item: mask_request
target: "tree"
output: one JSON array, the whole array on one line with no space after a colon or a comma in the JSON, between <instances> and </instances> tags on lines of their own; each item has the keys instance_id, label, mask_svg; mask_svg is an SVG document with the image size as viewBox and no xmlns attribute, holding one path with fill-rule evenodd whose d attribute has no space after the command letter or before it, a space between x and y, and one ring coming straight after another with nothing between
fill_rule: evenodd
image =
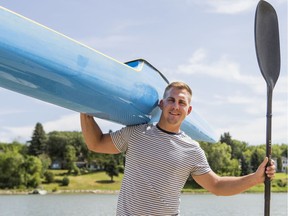
<instances>
[{"instance_id":1,"label":"tree","mask_svg":"<svg viewBox=\"0 0 288 216\"><path fill-rule=\"evenodd\" d=\"M114 176L118 176L119 174L119 173L115 160L111 159L107 165L106 167L106 171L107 175L111 178L111 182L115 181L113 179Z\"/></svg>"},{"instance_id":2,"label":"tree","mask_svg":"<svg viewBox=\"0 0 288 216\"><path fill-rule=\"evenodd\" d=\"M242 154L241 159L241 174L239 175L243 176L248 174L251 173L251 169L249 161L248 161L244 155L245 154Z\"/></svg>"},{"instance_id":3,"label":"tree","mask_svg":"<svg viewBox=\"0 0 288 216\"><path fill-rule=\"evenodd\" d=\"M230 146L231 146L231 157L235 159L241 159L243 153L246 149L248 145L246 142L242 142L237 140L232 139L231 135L230 136L229 132L228 132L221 135L220 140L221 143L225 143Z\"/></svg>"},{"instance_id":4,"label":"tree","mask_svg":"<svg viewBox=\"0 0 288 216\"><path fill-rule=\"evenodd\" d=\"M57 131L53 131L53 132L48 133L48 139L47 143L49 156L53 159L58 158L56 159L62 158L63 160L66 146L69 145L73 146L75 150L76 157L80 159L80 160L84 160L84 158L87 158L89 153L88 149L84 141L82 134L79 132L74 132L60 131L62 132Z\"/></svg>"},{"instance_id":5,"label":"tree","mask_svg":"<svg viewBox=\"0 0 288 216\"><path fill-rule=\"evenodd\" d=\"M64 159L65 146L68 145L68 142L66 137L62 134L59 132L53 131L48 134L48 138L47 143L48 154L52 160L60 159Z\"/></svg>"},{"instance_id":6,"label":"tree","mask_svg":"<svg viewBox=\"0 0 288 216\"><path fill-rule=\"evenodd\" d=\"M41 176L45 175L44 174L49 168L51 164L51 160L48 154L42 154L37 157L41 160L42 165L42 169Z\"/></svg>"},{"instance_id":7,"label":"tree","mask_svg":"<svg viewBox=\"0 0 288 216\"><path fill-rule=\"evenodd\" d=\"M28 148L28 152L30 155L37 156L41 154L45 154L47 152L46 143L47 141L46 134L41 123L37 123L33 132L32 139L27 143L31 143L30 144Z\"/></svg>"},{"instance_id":8,"label":"tree","mask_svg":"<svg viewBox=\"0 0 288 216\"><path fill-rule=\"evenodd\" d=\"M288 157L288 145L286 144L282 144L280 147L282 152L281 155L281 156L286 157Z\"/></svg>"},{"instance_id":9,"label":"tree","mask_svg":"<svg viewBox=\"0 0 288 216\"><path fill-rule=\"evenodd\" d=\"M24 163L22 165L23 169L24 167L25 177L25 186L28 188L35 188L40 185L41 181L42 165L41 160L38 158L34 156L27 156L25 159Z\"/></svg>"},{"instance_id":10,"label":"tree","mask_svg":"<svg viewBox=\"0 0 288 216\"><path fill-rule=\"evenodd\" d=\"M231 147L228 145L224 143L217 143L212 145L211 144L211 149L210 149L208 157L208 161L210 165L212 170L220 175L229 175L238 176L240 173L239 164L238 160L234 159L231 159Z\"/></svg>"},{"instance_id":11,"label":"tree","mask_svg":"<svg viewBox=\"0 0 288 216\"><path fill-rule=\"evenodd\" d=\"M54 173L50 171L46 171L44 174L45 179L47 183L51 183L54 182Z\"/></svg>"},{"instance_id":12,"label":"tree","mask_svg":"<svg viewBox=\"0 0 288 216\"><path fill-rule=\"evenodd\" d=\"M277 171L281 172L283 167L282 158L283 157L277 157Z\"/></svg>"},{"instance_id":13,"label":"tree","mask_svg":"<svg viewBox=\"0 0 288 216\"><path fill-rule=\"evenodd\" d=\"M76 157L76 152L75 148L71 145L66 145L64 154L64 158L66 162L66 167L68 170L69 175L73 170L77 170L78 173L78 171L76 167L75 162L77 158Z\"/></svg>"},{"instance_id":14,"label":"tree","mask_svg":"<svg viewBox=\"0 0 288 216\"><path fill-rule=\"evenodd\" d=\"M21 166L24 162L24 157L20 154L16 152L10 151L4 153L0 153L0 188L7 188L11 189L12 188L16 188L20 187L20 185L24 183L24 173L22 169L21 170Z\"/></svg>"},{"instance_id":15,"label":"tree","mask_svg":"<svg viewBox=\"0 0 288 216\"><path fill-rule=\"evenodd\" d=\"M63 176L62 182L62 186L68 186L70 182L70 180L66 175L64 178Z\"/></svg>"},{"instance_id":16,"label":"tree","mask_svg":"<svg viewBox=\"0 0 288 216\"><path fill-rule=\"evenodd\" d=\"M265 150L261 148L257 147L253 152L251 156L251 167L253 172L255 172L258 168L258 167L261 163L263 160L265 156Z\"/></svg>"},{"instance_id":17,"label":"tree","mask_svg":"<svg viewBox=\"0 0 288 216\"><path fill-rule=\"evenodd\" d=\"M29 156L25 157L19 153L11 151L8 151L4 153L0 153L0 188L8 188L31 187L36 188L41 182L41 175L42 165L40 159L34 156Z\"/></svg>"},{"instance_id":18,"label":"tree","mask_svg":"<svg viewBox=\"0 0 288 216\"><path fill-rule=\"evenodd\" d=\"M220 136L220 142L222 143L226 143L228 145L232 146L232 141L233 143L232 138L232 137L229 132L224 132L224 134Z\"/></svg>"}]
</instances>

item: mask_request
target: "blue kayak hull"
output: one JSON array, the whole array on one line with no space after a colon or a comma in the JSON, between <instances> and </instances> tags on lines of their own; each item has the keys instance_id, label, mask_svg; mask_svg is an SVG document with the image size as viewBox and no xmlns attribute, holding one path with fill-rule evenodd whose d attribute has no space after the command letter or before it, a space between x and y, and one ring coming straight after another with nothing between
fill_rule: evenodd
<instances>
[{"instance_id":1,"label":"blue kayak hull","mask_svg":"<svg viewBox=\"0 0 288 216\"><path fill-rule=\"evenodd\" d=\"M134 60L125 64L120 62L66 36L4 8L0 6L0 86L7 89L63 107L79 112L88 113L96 117L125 125L131 125L158 121L161 113L157 105L169 81L157 69L143 59ZM217 141L215 135L208 123L193 110L182 125L182 130L194 139L211 142Z\"/></svg>"}]
</instances>

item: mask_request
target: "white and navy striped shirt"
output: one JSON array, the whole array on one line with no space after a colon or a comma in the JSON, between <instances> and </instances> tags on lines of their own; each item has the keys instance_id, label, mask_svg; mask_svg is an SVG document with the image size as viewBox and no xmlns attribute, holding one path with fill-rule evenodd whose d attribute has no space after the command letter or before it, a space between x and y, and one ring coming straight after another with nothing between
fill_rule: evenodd
<instances>
[{"instance_id":1,"label":"white and navy striped shirt","mask_svg":"<svg viewBox=\"0 0 288 216\"><path fill-rule=\"evenodd\" d=\"M118 200L117 211L117 216L136 215L179 215L179 210L181 189L182 189L189 175L200 175L208 172L211 170L206 158L205 154L197 142L193 140L183 132L176 134L169 133L162 130L156 126L151 124L140 125L125 127L118 131L111 133L112 140L118 150L122 152L126 152L125 172Z\"/></svg>"}]
</instances>

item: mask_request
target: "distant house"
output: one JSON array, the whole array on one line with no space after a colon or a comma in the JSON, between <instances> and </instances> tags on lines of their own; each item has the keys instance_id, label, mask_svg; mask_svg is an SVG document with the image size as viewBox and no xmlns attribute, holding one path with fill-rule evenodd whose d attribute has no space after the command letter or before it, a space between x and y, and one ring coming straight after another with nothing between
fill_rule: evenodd
<instances>
[{"instance_id":1,"label":"distant house","mask_svg":"<svg viewBox=\"0 0 288 216\"><path fill-rule=\"evenodd\" d=\"M288 172L287 168L288 166L288 158L286 157L281 157L282 163L282 169L281 170L277 170L277 172L285 172L283 173ZM275 163L276 169L278 167L277 164L277 159L275 158L272 159L276 162Z\"/></svg>"},{"instance_id":2,"label":"distant house","mask_svg":"<svg viewBox=\"0 0 288 216\"><path fill-rule=\"evenodd\" d=\"M87 166L87 162L82 161L79 161L75 162L75 163L78 168L86 168Z\"/></svg>"},{"instance_id":3,"label":"distant house","mask_svg":"<svg viewBox=\"0 0 288 216\"><path fill-rule=\"evenodd\" d=\"M62 169L62 162L59 160L56 160L52 161L51 166L50 164L50 169Z\"/></svg>"},{"instance_id":4,"label":"distant house","mask_svg":"<svg viewBox=\"0 0 288 216\"><path fill-rule=\"evenodd\" d=\"M92 161L89 163L85 161L76 161L75 164L78 168L85 168L91 171L96 171L103 170L106 168L102 165L97 163L97 161ZM59 160L53 160L50 166L50 169L65 169L66 165L66 162L58 159Z\"/></svg>"},{"instance_id":5,"label":"distant house","mask_svg":"<svg viewBox=\"0 0 288 216\"><path fill-rule=\"evenodd\" d=\"M99 165L97 162L93 161L87 165L88 170L93 171L97 171L105 169L102 167L104 166Z\"/></svg>"}]
</instances>

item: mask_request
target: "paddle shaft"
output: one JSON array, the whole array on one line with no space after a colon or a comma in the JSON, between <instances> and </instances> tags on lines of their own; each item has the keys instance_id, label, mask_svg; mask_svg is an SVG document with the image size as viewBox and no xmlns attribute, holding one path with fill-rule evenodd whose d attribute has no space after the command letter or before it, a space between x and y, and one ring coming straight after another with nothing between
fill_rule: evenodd
<instances>
[{"instance_id":1,"label":"paddle shaft","mask_svg":"<svg viewBox=\"0 0 288 216\"><path fill-rule=\"evenodd\" d=\"M271 142L272 118L272 101L273 91L273 87L267 85L267 106L266 125L266 156L267 156L269 160L266 166L266 167L270 165L271 164L272 146ZM265 176L265 202L264 215L266 216L270 216L270 209L271 191L271 182L269 177Z\"/></svg>"},{"instance_id":2,"label":"paddle shaft","mask_svg":"<svg viewBox=\"0 0 288 216\"><path fill-rule=\"evenodd\" d=\"M267 2L263 0L260 0L258 4L256 9L255 20L255 44L258 63L262 74L266 82L267 86L267 108L266 135L266 155L269 159L266 167L271 165L271 160L272 148L271 137L272 115L272 101L273 89L276 83L279 76L280 70L280 47L279 36L278 21L276 12L272 5ZM271 185L270 179L265 175L265 206L264 210L265 216L269 216L270 214Z\"/></svg>"}]
</instances>

